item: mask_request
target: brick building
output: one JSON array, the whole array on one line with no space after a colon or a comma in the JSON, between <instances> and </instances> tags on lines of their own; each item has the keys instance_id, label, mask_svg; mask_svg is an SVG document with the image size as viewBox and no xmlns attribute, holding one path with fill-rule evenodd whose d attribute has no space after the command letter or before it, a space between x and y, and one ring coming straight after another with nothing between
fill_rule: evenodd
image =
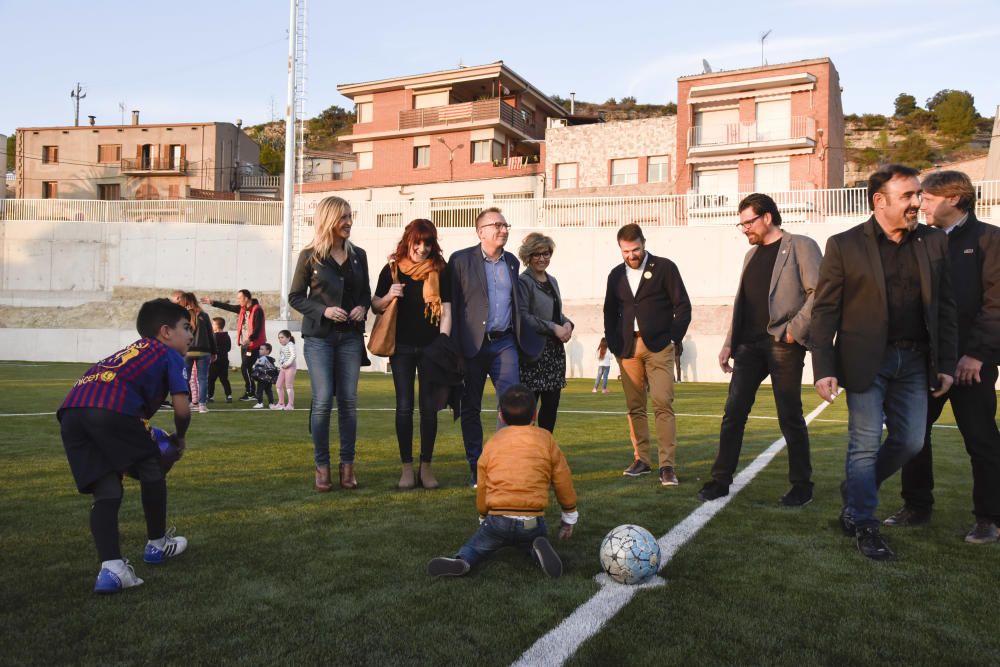
<instances>
[{"instance_id":1,"label":"brick building","mask_svg":"<svg viewBox=\"0 0 1000 667\"><path fill-rule=\"evenodd\" d=\"M676 115L655 118L547 128L545 139L546 197L659 195L673 193L676 177L675 167L677 122Z\"/></svg>"},{"instance_id":2,"label":"brick building","mask_svg":"<svg viewBox=\"0 0 1000 667\"><path fill-rule=\"evenodd\" d=\"M193 189L214 193L231 193L235 184L237 159L242 168L259 165L259 146L232 123L201 123L139 124L139 112L133 110L132 125L45 127L17 128L16 133L16 197L26 199L182 199Z\"/></svg>"},{"instance_id":3,"label":"brick building","mask_svg":"<svg viewBox=\"0 0 1000 667\"><path fill-rule=\"evenodd\" d=\"M451 207L467 205L471 211L494 197L541 197L543 176L541 144L549 118L567 116L562 108L500 61L491 64L338 86L339 91L355 103L356 121L351 134L340 138L355 156L356 165L350 179L306 183L300 188L308 202L335 193L350 200L369 199L379 201L430 199Z\"/></svg>"},{"instance_id":4,"label":"brick building","mask_svg":"<svg viewBox=\"0 0 1000 667\"><path fill-rule=\"evenodd\" d=\"M838 188L843 187L844 161L844 126L839 75L829 58L819 58L788 63L680 77L678 83L677 152L677 192L697 193L705 207L734 205L729 201L739 193Z\"/></svg>"}]
</instances>

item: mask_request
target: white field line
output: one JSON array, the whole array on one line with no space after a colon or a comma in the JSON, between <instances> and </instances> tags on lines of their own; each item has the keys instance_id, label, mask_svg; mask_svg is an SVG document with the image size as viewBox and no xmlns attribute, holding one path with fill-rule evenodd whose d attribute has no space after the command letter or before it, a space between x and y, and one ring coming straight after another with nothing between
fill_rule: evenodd
<instances>
[{"instance_id":1,"label":"white field line","mask_svg":"<svg viewBox=\"0 0 1000 667\"><path fill-rule=\"evenodd\" d=\"M554 666L563 664L587 640L593 636L630 601L636 592L636 588L608 581L600 590L551 631L535 642L513 665L517 667ZM684 544L692 538L704 525L727 505L786 445L783 437L777 440L759 455L734 478L729 495L710 502L705 502L658 540L661 552L659 570L663 569ZM807 424L817 417L829 404L825 400L805 418Z\"/></svg>"}]
</instances>

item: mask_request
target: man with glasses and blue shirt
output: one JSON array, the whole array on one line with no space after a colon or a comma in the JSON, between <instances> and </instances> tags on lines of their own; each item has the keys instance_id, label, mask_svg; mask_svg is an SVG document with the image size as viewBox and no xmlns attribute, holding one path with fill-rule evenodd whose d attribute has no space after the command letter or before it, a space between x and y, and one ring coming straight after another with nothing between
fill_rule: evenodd
<instances>
[{"instance_id":1,"label":"man with glasses and blue shirt","mask_svg":"<svg viewBox=\"0 0 1000 667\"><path fill-rule=\"evenodd\" d=\"M460 349L466 364L461 410L461 421L464 445L471 472L470 486L477 487L477 463L483 447L483 429L480 415L484 388L487 376L492 380L498 397L519 382L519 354L533 360L541 353L544 342L530 326L521 326L527 312L527 300L520 291L519 262L513 254L504 250L510 228L499 208L491 207L481 212L476 218L476 229L480 244L452 253L448 263L452 282L452 336Z\"/></svg>"},{"instance_id":2,"label":"man with glasses and blue shirt","mask_svg":"<svg viewBox=\"0 0 1000 667\"><path fill-rule=\"evenodd\" d=\"M752 246L745 256L731 323L726 340L719 354L719 364L723 371L732 375L719 438L719 449L711 472L712 478L699 492L699 498L707 502L727 495L739 460L746 423L760 383L770 374L780 428L788 447L790 490L779 501L783 506L800 507L809 503L813 496L812 490L809 436L803 415L801 397L802 372L807 345L813 300L822 256L819 245L811 238L782 231L780 213L774 200L765 194L754 193L740 201L738 227Z\"/></svg>"},{"instance_id":3,"label":"man with glasses and blue shirt","mask_svg":"<svg viewBox=\"0 0 1000 667\"><path fill-rule=\"evenodd\" d=\"M833 401L841 386L846 389L849 418L846 479L841 486L844 506L839 520L846 534L856 537L858 550L872 560L889 560L896 556L880 532L877 511L879 486L923 449L929 398L943 396L951 387L957 363L956 305L952 290L947 235L933 227L916 223L922 197L917 169L892 163L871 174L868 183L868 203L874 214L865 222L829 238L823 258L813 306L810 339L816 391L822 399ZM888 436L882 441L883 422Z\"/></svg>"}]
</instances>

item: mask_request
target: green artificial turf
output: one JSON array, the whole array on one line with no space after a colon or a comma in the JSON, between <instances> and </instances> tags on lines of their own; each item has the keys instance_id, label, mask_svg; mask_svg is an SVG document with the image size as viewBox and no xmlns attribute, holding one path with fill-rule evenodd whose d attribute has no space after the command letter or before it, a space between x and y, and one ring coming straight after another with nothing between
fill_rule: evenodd
<instances>
[{"instance_id":1,"label":"green artificial turf","mask_svg":"<svg viewBox=\"0 0 1000 667\"><path fill-rule=\"evenodd\" d=\"M653 474L630 480L620 474L632 459L621 393L590 394L590 381L572 380L564 392L556 434L573 470L581 518L572 540L555 544L566 566L562 579L550 580L518 552L500 553L464 578L435 580L425 574L430 557L453 554L478 525L459 426L442 412L434 464L441 490L401 492L395 488L399 473L390 376L361 375L356 492L315 493L307 413L251 410L248 403L212 404L209 414L194 414L185 457L169 475L169 522L191 541L184 555L158 568L140 562L145 534L137 484L128 479L121 514L122 548L146 584L109 598L91 594L98 565L88 526L89 497L77 494L66 463L54 415L2 416L54 411L85 365L0 363L0 664L219 664L508 665L597 591L598 546L606 531L622 523L638 523L660 537L701 504L695 496L713 461L726 386L685 382L677 387L679 488L661 488ZM787 458L783 452L660 571L667 585L643 591L569 660L574 665L996 664L1000 659L996 581L998 546L967 546L961 539L972 523L969 462L956 429L935 429L936 507L930 526L885 531L900 560L881 564L865 560L836 525L846 437L846 406L841 398L810 427L817 500L801 510L779 508L777 500L787 489ZM745 437L743 464L780 437L775 420L751 419ZM881 493L882 515L898 510L899 478L892 478ZM765 385L753 415L774 417L773 401ZM308 375L297 376L297 406L309 405ZM807 412L820 401L807 386L802 393ZM559 521L554 501L547 516L551 526ZM170 411L153 420L169 430ZM487 435L493 430L493 414L483 413ZM947 407L940 424L954 424Z\"/></svg>"}]
</instances>

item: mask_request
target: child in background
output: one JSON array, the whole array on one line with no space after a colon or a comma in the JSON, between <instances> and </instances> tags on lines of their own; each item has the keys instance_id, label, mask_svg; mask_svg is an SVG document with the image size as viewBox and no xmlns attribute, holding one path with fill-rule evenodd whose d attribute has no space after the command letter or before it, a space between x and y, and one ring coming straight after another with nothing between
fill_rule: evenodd
<instances>
[{"instance_id":1,"label":"child in background","mask_svg":"<svg viewBox=\"0 0 1000 667\"><path fill-rule=\"evenodd\" d=\"M212 321L213 333L215 338L217 351L216 356L209 369L208 390L208 401L213 402L216 378L220 381L225 392L227 404L232 402L232 392L230 382L228 378L229 366L229 359L228 355L232 347L232 341L229 333L225 331L226 321L220 317L214 317Z\"/></svg>"},{"instance_id":2,"label":"child in background","mask_svg":"<svg viewBox=\"0 0 1000 667\"><path fill-rule=\"evenodd\" d=\"M251 370L251 374L257 385L256 398L257 402L252 408L259 409L264 408L263 397L266 392L269 405L273 403L272 386L279 374L279 370L271 354L272 346L267 343L262 343L259 348L260 356L255 362Z\"/></svg>"},{"instance_id":3,"label":"child in background","mask_svg":"<svg viewBox=\"0 0 1000 667\"><path fill-rule=\"evenodd\" d=\"M270 405L271 409L280 410L294 410L294 379L297 368L296 359L295 340L290 331L282 330L278 333L279 349L277 364L279 368L279 373L276 384L277 394L277 403ZM288 398L283 400L283 388Z\"/></svg>"},{"instance_id":4,"label":"child in background","mask_svg":"<svg viewBox=\"0 0 1000 667\"><path fill-rule=\"evenodd\" d=\"M603 393L608 393L607 384L610 370L612 354L609 352L606 338L602 337L599 344L597 352L598 365L597 368L597 376L591 393L596 393L603 378Z\"/></svg>"},{"instance_id":5,"label":"child in background","mask_svg":"<svg viewBox=\"0 0 1000 667\"><path fill-rule=\"evenodd\" d=\"M186 550L187 540L166 529L167 493L165 474L161 466L159 449L143 421L154 416L168 393L172 401L175 431L172 437L181 454L186 446L184 437L191 417L184 357L194 337L188 310L164 298L145 302L138 313L136 326L141 339L93 366L75 383L57 413L65 451L78 491L94 496L90 512L90 528L101 564L93 592L103 594L115 593L144 583L121 553L118 517L123 495L122 477L125 472L139 479L148 540L142 559L149 564L160 564Z\"/></svg>"},{"instance_id":6,"label":"child in background","mask_svg":"<svg viewBox=\"0 0 1000 667\"><path fill-rule=\"evenodd\" d=\"M430 560L428 571L433 576L461 576L491 553L505 546L515 546L530 553L548 577L560 577L563 564L548 540L544 514L549 501L549 487L554 485L556 497L562 509L559 539L569 539L577 522L576 497L568 464L551 433L530 424L535 414L535 396L526 386L518 384L511 387L500 398L500 416L506 426L489 439L478 462L477 506L480 516L480 527L453 558L440 557Z\"/></svg>"}]
</instances>

